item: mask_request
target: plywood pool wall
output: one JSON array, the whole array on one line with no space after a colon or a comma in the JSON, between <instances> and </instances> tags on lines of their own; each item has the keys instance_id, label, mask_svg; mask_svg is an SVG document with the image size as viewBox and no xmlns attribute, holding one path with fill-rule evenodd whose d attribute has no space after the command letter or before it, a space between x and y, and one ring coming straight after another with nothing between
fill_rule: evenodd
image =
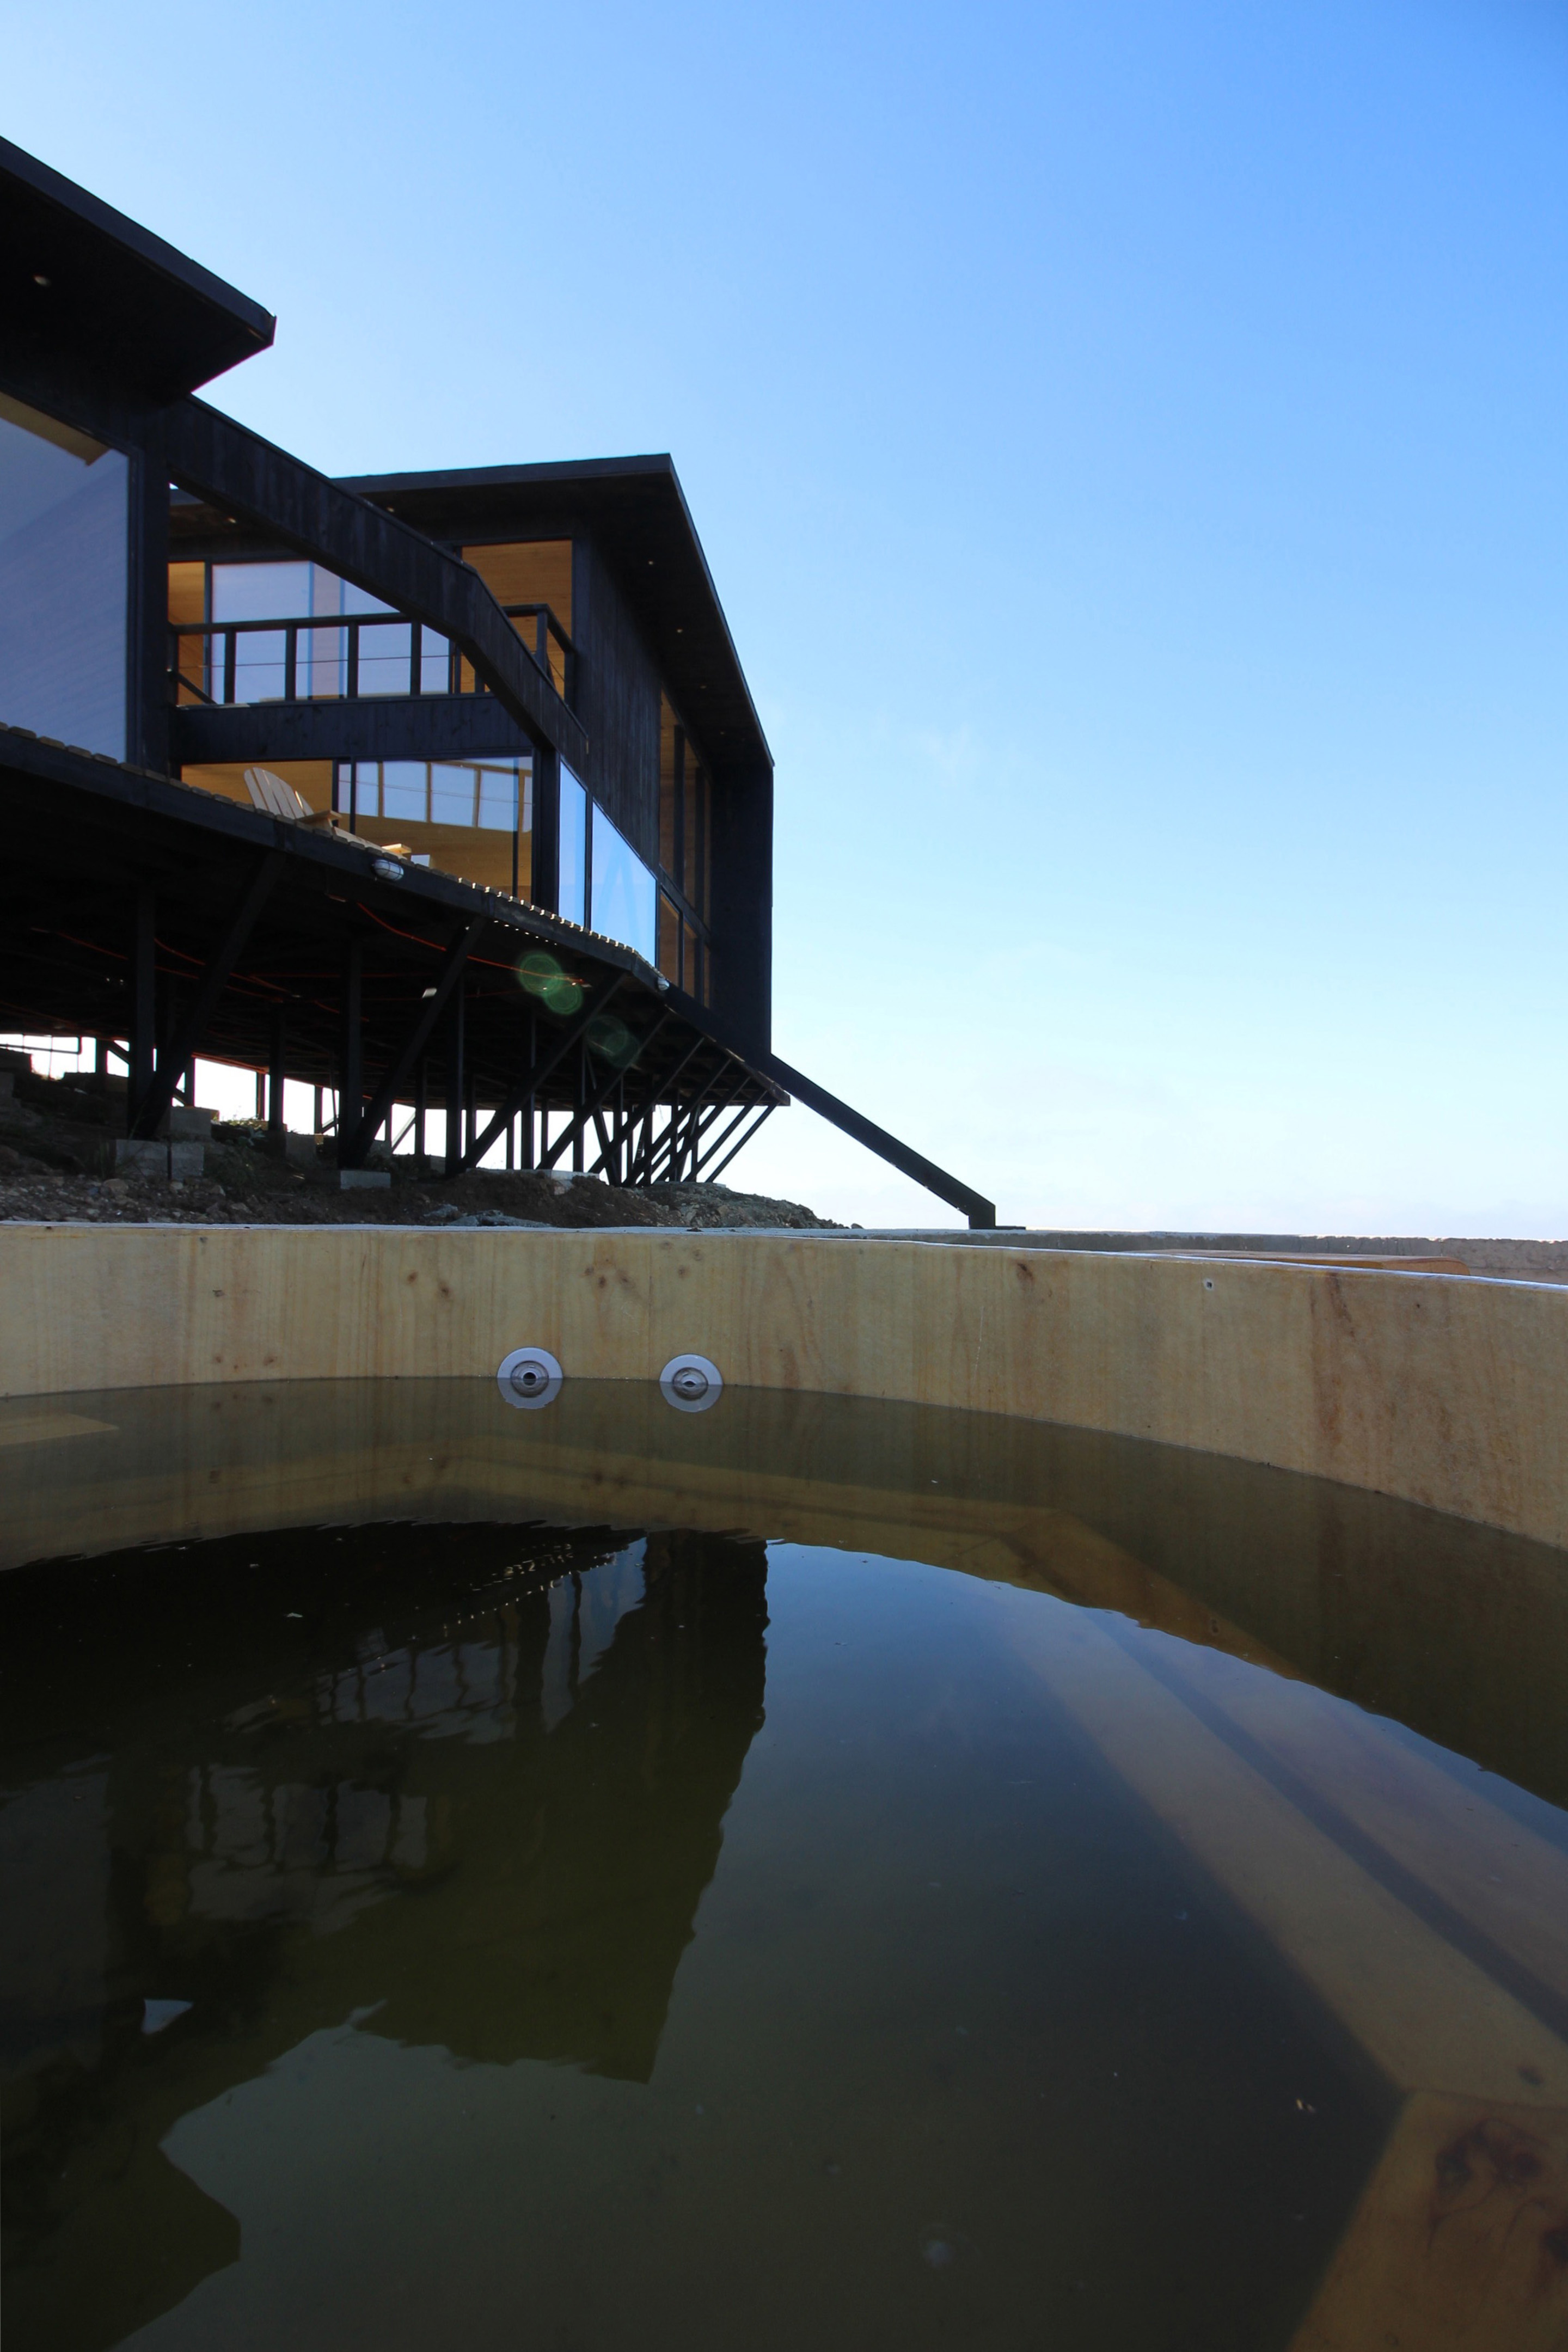
<instances>
[{"instance_id":1,"label":"plywood pool wall","mask_svg":"<svg viewBox=\"0 0 1568 2352\"><path fill-rule=\"evenodd\" d=\"M1297 1470L1399 1496L1560 1546L1568 1542L1568 1290L1556 1286L1400 1272L797 1235L560 1231L48 1225L0 1225L0 1392L10 1397L256 1380L489 1376L511 1348L540 1344L558 1355L568 1377L652 1381L671 1355L700 1350L733 1383L952 1405L1141 1437Z\"/></svg>"}]
</instances>

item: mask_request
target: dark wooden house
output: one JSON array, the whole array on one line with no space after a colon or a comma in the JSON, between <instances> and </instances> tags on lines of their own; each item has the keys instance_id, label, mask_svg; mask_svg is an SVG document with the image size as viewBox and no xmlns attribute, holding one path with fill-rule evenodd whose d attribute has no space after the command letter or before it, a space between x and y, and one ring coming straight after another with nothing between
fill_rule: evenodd
<instances>
[{"instance_id":1,"label":"dark wooden house","mask_svg":"<svg viewBox=\"0 0 1568 2352\"><path fill-rule=\"evenodd\" d=\"M266 1072L277 1127L285 1076L332 1090L338 1163L361 1168L402 1105L434 1121L446 1166L474 1165L503 1139L522 1165L569 1165L635 1184L718 1172L773 1111L795 1096L984 1225L992 1206L775 1057L771 1038L773 762L672 462L664 455L331 481L192 395L272 340L273 320L256 304L33 159L0 142L0 1027L94 1034L126 1063L129 1133L156 1135L197 1051Z\"/></svg>"}]
</instances>

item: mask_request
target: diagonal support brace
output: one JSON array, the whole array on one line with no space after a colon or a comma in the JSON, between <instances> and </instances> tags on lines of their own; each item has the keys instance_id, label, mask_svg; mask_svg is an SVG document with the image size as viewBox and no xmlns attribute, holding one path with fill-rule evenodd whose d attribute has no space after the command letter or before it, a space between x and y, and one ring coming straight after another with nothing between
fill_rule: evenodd
<instances>
[{"instance_id":1,"label":"diagonal support brace","mask_svg":"<svg viewBox=\"0 0 1568 2352\"><path fill-rule=\"evenodd\" d=\"M672 1103L670 1122L650 1160L647 1182L682 1181L677 1173L687 1157L710 1097L723 1077L731 1058L726 1050L720 1047L721 1059L717 1067L703 1082L689 1104ZM657 1172L662 1165L666 1172L661 1176Z\"/></svg>"},{"instance_id":2,"label":"diagonal support brace","mask_svg":"<svg viewBox=\"0 0 1568 2352\"><path fill-rule=\"evenodd\" d=\"M920 1185L966 1215L972 1230L994 1230L997 1224L994 1204L921 1155L775 1055L768 1053L759 1058L757 1067L786 1091Z\"/></svg>"},{"instance_id":3,"label":"diagonal support brace","mask_svg":"<svg viewBox=\"0 0 1568 2352\"><path fill-rule=\"evenodd\" d=\"M712 1181L711 1165L716 1155L724 1151L731 1138L737 1135L752 1116L754 1105L743 1103L721 1132L706 1142L698 1151L694 1171L694 1181ZM704 1166L710 1171L704 1176Z\"/></svg>"},{"instance_id":4,"label":"diagonal support brace","mask_svg":"<svg viewBox=\"0 0 1568 2352\"><path fill-rule=\"evenodd\" d=\"M588 1002L513 1087L483 1130L477 1135L459 1162L458 1173L476 1166L530 1097L539 1088L579 1042L588 1024L608 1005L627 975L618 972L596 1003Z\"/></svg>"},{"instance_id":5,"label":"diagonal support brace","mask_svg":"<svg viewBox=\"0 0 1568 2352\"><path fill-rule=\"evenodd\" d=\"M464 973L470 954L486 927L484 917L467 925L448 944L433 994L423 1001L420 1012L352 1132L340 1139L338 1157L340 1166L358 1167L424 1051Z\"/></svg>"},{"instance_id":6,"label":"diagonal support brace","mask_svg":"<svg viewBox=\"0 0 1568 2352\"><path fill-rule=\"evenodd\" d=\"M616 1068L583 1106L572 1126L552 1147L540 1164L542 1170L548 1170L570 1143L574 1129L598 1112L625 1076L625 1069ZM672 1015L667 1011L661 1013L640 1043L640 1048L646 1048ZM609 1143L601 1128L600 1139L605 1148L595 1168L603 1165L609 1155Z\"/></svg>"},{"instance_id":7,"label":"diagonal support brace","mask_svg":"<svg viewBox=\"0 0 1568 2352\"><path fill-rule=\"evenodd\" d=\"M749 1145L779 1106L771 1102L763 1106L752 1126L736 1140L715 1165L710 1165L709 1172L703 1180L713 1184L742 1150ZM716 1150L721 1147L717 1145L712 1148ZM749 1116L750 1107L744 1115Z\"/></svg>"},{"instance_id":8,"label":"diagonal support brace","mask_svg":"<svg viewBox=\"0 0 1568 2352\"><path fill-rule=\"evenodd\" d=\"M647 1131L626 1179L629 1185L645 1185L653 1182L653 1171L668 1142L668 1133L655 1137L653 1127L653 1116L658 1108L658 1100L649 1105ZM676 1087L688 1067L709 1042L705 1035L700 1034L657 1089L659 1098L668 1094L673 1097ZM679 1103L672 1098L670 1105L672 1125L679 1114Z\"/></svg>"},{"instance_id":9,"label":"diagonal support brace","mask_svg":"<svg viewBox=\"0 0 1568 2352\"><path fill-rule=\"evenodd\" d=\"M721 1097L693 1110L689 1135L681 1148L681 1158L690 1155L691 1173L689 1181L700 1181L705 1139L743 1090L751 1075L744 1065L740 1065L738 1075L729 1088ZM746 1114L744 1108L741 1114L742 1119Z\"/></svg>"}]
</instances>

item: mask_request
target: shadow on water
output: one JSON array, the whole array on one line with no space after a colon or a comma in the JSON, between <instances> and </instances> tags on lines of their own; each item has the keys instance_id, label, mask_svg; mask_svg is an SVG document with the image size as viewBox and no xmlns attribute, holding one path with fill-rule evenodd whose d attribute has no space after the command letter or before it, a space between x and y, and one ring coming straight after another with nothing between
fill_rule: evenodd
<instances>
[{"instance_id":1,"label":"shadow on water","mask_svg":"<svg viewBox=\"0 0 1568 2352\"><path fill-rule=\"evenodd\" d=\"M1032 2345L1047 2315L1083 2347L1321 2346L1408 2306L1416 2213L1480 2131L1500 2179L1526 2161L1510 2098L1558 2099L1555 2035L1568 2035L1557 1881L1473 1899L1490 1855L1472 1827L1451 1849L1428 1834L1449 1781L1482 1778L1521 1828L1538 1881L1565 1843L1568 1606L1561 1554L1384 1499L1222 1460L1083 1433L867 1402L727 1391L717 1411L674 1414L642 1384L569 1385L541 1412L514 1412L490 1381L161 1391L0 1404L0 1916L9 2342L22 2351L334 2340L317 2273L282 2316L202 2302L224 2273L274 2260L237 2211L270 2209L351 2110L358 2137L331 2160L363 2168L384 2076L400 2069L387 2128L447 2148L437 2189L416 2186L404 2229L412 2243L436 2210L498 2269L417 2317L422 2253L382 2341L515 2341L510 2296L526 2275L544 2344ZM682 2084L727 2082L738 2117L721 2157L680 2137L710 2127ZM1568 2167L1568 2126L1551 2105L1531 2179ZM466 2137L510 2085L482 2162ZM223 2116L266 2194L234 2175ZM365 2222L351 2200L331 2225L346 2248Z\"/></svg>"}]
</instances>

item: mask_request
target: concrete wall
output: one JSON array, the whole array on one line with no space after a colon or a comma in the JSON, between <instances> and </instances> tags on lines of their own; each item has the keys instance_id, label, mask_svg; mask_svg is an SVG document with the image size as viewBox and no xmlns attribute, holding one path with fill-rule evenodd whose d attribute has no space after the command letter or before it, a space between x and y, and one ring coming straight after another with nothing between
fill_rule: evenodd
<instances>
[{"instance_id":1,"label":"concrete wall","mask_svg":"<svg viewBox=\"0 0 1568 2352\"><path fill-rule=\"evenodd\" d=\"M11 1397L187 1383L487 1374L513 1346L550 1347L571 1376L651 1381L672 1354L698 1349L741 1385L896 1398L1115 1432L1327 1476L1563 1546L1568 1538L1568 1297L1552 1286L1392 1272L835 1237L634 1232L43 1226L0 1226L0 1392Z\"/></svg>"}]
</instances>

